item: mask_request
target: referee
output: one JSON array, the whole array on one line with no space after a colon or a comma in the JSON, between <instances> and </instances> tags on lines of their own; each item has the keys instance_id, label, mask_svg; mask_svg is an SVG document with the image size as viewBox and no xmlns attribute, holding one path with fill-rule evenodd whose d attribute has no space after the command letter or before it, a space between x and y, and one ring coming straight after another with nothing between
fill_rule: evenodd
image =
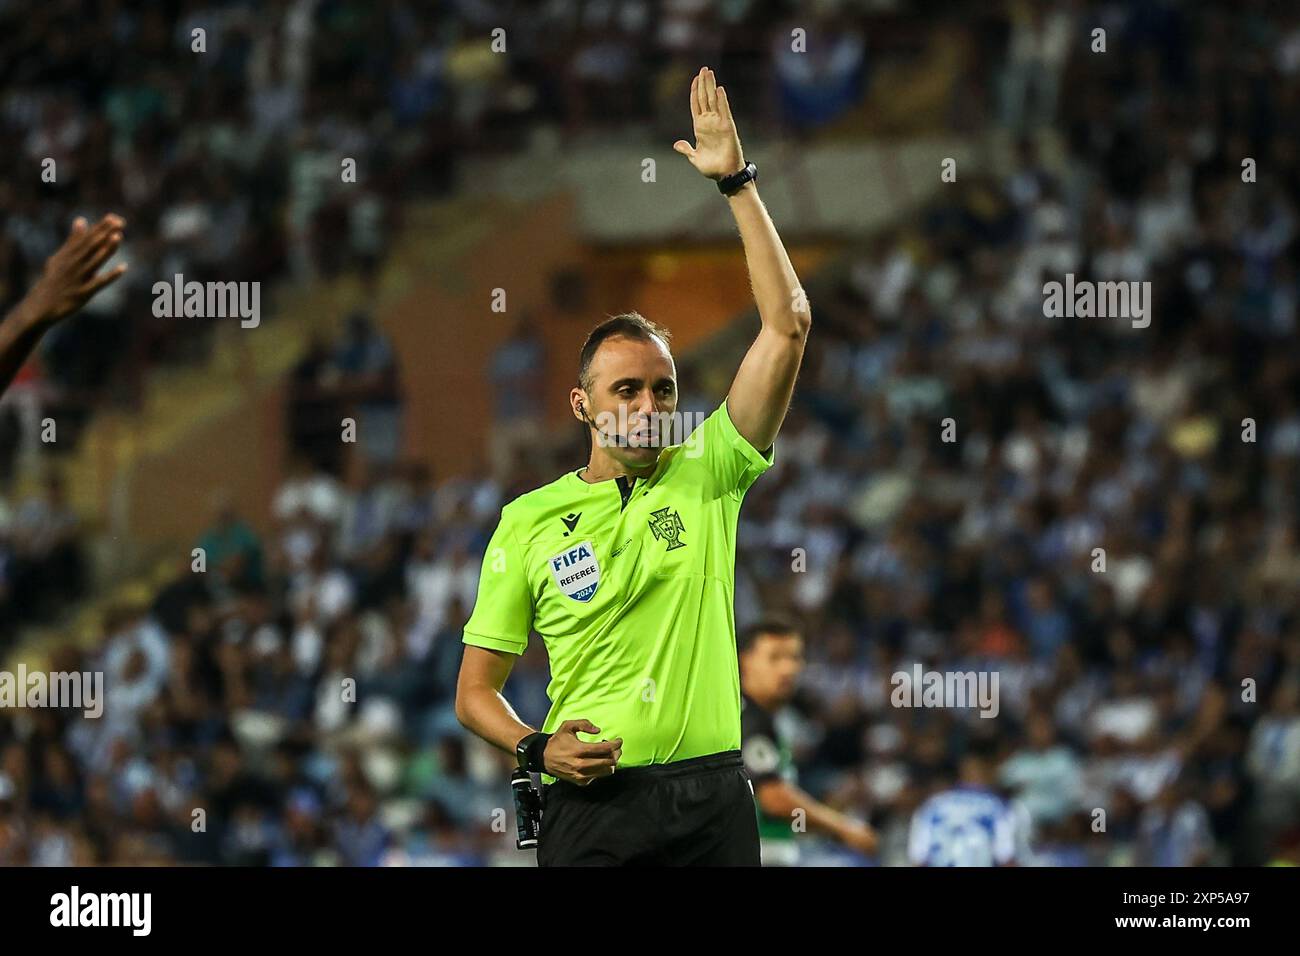
<instances>
[{"instance_id":1,"label":"referee","mask_svg":"<svg viewBox=\"0 0 1300 956\"><path fill-rule=\"evenodd\" d=\"M659 424L672 417L678 403L676 372L667 331L634 312L610 318L592 330L580 354L578 384L569 394L572 414L593 431L588 465L505 505L484 558L477 600L466 628L455 710L464 727L517 756L521 767L546 775L538 865L759 865L759 843L752 789L741 759L740 695L733 610L735 547L738 514L744 493L773 462L774 441L788 407L810 326L810 313L795 272L757 192L755 166L745 161L724 90L706 67L692 81L690 97L696 145L680 140L673 147L722 190L738 225L762 326L722 403L683 444L665 444ZM551 709L540 731L520 721L500 692L533 631L542 638L549 656Z\"/></svg>"}]
</instances>

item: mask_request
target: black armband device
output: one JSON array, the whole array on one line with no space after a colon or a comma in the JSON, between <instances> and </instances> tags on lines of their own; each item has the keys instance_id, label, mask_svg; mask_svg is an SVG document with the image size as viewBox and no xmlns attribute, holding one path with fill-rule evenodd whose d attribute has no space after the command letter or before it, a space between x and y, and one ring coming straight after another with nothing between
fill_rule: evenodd
<instances>
[{"instance_id":1,"label":"black armband device","mask_svg":"<svg viewBox=\"0 0 1300 956\"><path fill-rule=\"evenodd\" d=\"M718 189L726 196L731 196L742 188L746 183L757 180L757 166L752 162L747 162L743 169L737 172L718 179Z\"/></svg>"},{"instance_id":2,"label":"black armband device","mask_svg":"<svg viewBox=\"0 0 1300 956\"><path fill-rule=\"evenodd\" d=\"M519 768L530 773L544 773L544 751L551 735L539 732L535 732L524 737L517 743L516 752Z\"/></svg>"}]
</instances>

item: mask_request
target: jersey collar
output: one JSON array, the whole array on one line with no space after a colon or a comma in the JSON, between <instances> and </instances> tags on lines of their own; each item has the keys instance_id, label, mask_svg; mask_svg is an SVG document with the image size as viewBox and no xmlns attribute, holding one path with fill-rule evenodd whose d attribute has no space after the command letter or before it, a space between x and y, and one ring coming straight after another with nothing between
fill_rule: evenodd
<instances>
[{"instance_id":1,"label":"jersey collar","mask_svg":"<svg viewBox=\"0 0 1300 956\"><path fill-rule=\"evenodd\" d=\"M582 486L590 494L609 494L603 486L610 486L617 491L621 499L620 511L625 509L638 485L643 485L658 476L664 464L665 456L661 454L654 469L648 476L632 478L628 476L618 476L597 482L588 482L580 476L587 466L569 472L570 482Z\"/></svg>"}]
</instances>

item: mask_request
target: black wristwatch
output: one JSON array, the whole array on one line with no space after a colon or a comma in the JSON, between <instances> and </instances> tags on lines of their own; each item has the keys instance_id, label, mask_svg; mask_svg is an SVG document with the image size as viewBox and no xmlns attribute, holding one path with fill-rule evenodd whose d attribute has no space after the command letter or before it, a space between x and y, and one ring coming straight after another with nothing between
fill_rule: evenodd
<instances>
[{"instance_id":1,"label":"black wristwatch","mask_svg":"<svg viewBox=\"0 0 1300 956\"><path fill-rule=\"evenodd\" d=\"M534 732L521 739L516 746L518 765L521 769L531 773L544 773L544 751L551 735L539 732Z\"/></svg>"},{"instance_id":2,"label":"black wristwatch","mask_svg":"<svg viewBox=\"0 0 1300 956\"><path fill-rule=\"evenodd\" d=\"M752 162L747 162L743 169L718 180L718 188L725 196L730 196L737 192L747 183L757 179L757 166Z\"/></svg>"}]
</instances>

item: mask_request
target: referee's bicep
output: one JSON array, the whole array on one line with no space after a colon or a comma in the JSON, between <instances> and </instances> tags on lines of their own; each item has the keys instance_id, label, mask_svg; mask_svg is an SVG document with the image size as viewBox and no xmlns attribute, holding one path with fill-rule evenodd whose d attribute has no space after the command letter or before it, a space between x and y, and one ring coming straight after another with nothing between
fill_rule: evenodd
<instances>
[{"instance_id":1,"label":"referee's bicep","mask_svg":"<svg viewBox=\"0 0 1300 956\"><path fill-rule=\"evenodd\" d=\"M463 643L518 655L525 651L533 624L533 600L521 549L504 515L492 536L484 555L473 612L465 625Z\"/></svg>"},{"instance_id":2,"label":"referee's bicep","mask_svg":"<svg viewBox=\"0 0 1300 956\"><path fill-rule=\"evenodd\" d=\"M480 647L475 645L466 645L458 680L458 698L465 688L486 685L499 693L504 687L513 669L516 658L513 654Z\"/></svg>"}]
</instances>

